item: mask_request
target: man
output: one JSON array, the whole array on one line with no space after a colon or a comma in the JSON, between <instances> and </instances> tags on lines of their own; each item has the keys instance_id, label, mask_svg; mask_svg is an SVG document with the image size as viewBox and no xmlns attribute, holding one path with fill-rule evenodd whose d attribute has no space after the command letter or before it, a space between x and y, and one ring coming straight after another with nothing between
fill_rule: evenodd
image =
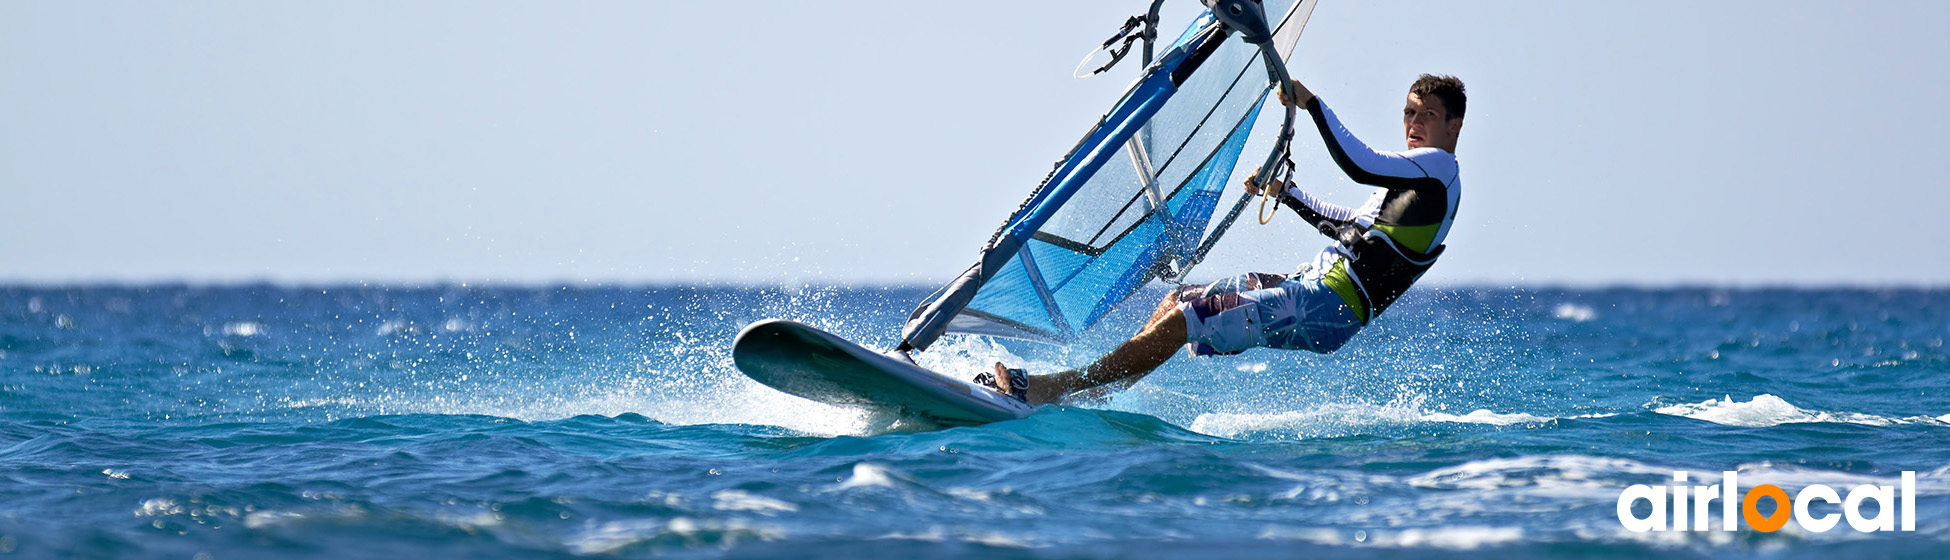
<instances>
[{"instance_id":1,"label":"man","mask_svg":"<svg viewBox=\"0 0 1950 560\"><path fill-rule=\"evenodd\" d=\"M1335 351L1403 293L1438 259L1455 216L1460 190L1458 167L1454 154L1466 106L1464 84L1454 77L1423 74L1411 85L1402 117L1408 151L1379 153L1348 132L1332 112L1297 79L1291 84L1297 100L1279 92L1282 104L1305 106L1337 165L1353 180L1380 188L1360 207L1350 208L1325 203L1276 181L1266 186L1268 195L1277 198L1334 241L1293 277L1251 272L1205 286L1184 286L1167 296L1139 334L1087 367L1029 379L1024 371L995 364L995 373L979 375L977 381L1033 404L1053 403L1081 390L1092 393L1131 385L1168 360L1182 345L1196 355L1235 354L1256 346L1327 353ZM1249 177L1244 189L1257 195L1261 190Z\"/></svg>"}]
</instances>

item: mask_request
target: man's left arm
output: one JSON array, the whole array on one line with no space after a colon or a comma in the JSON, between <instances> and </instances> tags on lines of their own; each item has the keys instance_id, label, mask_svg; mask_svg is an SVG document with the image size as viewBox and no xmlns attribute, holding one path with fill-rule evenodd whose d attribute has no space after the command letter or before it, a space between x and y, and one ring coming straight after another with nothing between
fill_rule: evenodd
<instances>
[{"instance_id":1,"label":"man's left arm","mask_svg":"<svg viewBox=\"0 0 1950 560\"><path fill-rule=\"evenodd\" d=\"M1309 112L1333 160L1351 178L1359 183L1388 188L1400 188L1402 179L1421 179L1429 177L1427 171L1403 154L1379 151L1372 148L1349 131L1326 105L1296 78L1289 83L1296 96L1290 99L1285 88L1276 88L1278 98L1282 104L1302 107Z\"/></svg>"}]
</instances>

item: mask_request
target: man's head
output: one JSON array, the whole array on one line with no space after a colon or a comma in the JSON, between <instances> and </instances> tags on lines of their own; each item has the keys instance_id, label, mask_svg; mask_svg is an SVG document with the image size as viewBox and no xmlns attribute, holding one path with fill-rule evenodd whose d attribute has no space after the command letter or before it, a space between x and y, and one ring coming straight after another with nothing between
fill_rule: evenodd
<instances>
[{"instance_id":1,"label":"man's head","mask_svg":"<svg viewBox=\"0 0 1950 560\"><path fill-rule=\"evenodd\" d=\"M1454 154L1466 107L1466 97L1464 84L1454 76L1423 74L1411 86L1404 111L1404 125L1408 148L1436 147Z\"/></svg>"}]
</instances>

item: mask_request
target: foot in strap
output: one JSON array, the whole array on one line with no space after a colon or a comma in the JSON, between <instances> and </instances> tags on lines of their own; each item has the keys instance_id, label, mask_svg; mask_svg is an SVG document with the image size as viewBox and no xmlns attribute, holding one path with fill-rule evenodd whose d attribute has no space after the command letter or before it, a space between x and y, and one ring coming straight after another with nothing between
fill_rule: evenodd
<instances>
[{"instance_id":1,"label":"foot in strap","mask_svg":"<svg viewBox=\"0 0 1950 560\"><path fill-rule=\"evenodd\" d=\"M1028 375L1025 369L1015 368L1008 368L999 362L994 365L994 371L980 373L974 377L973 382L1023 402L1027 403Z\"/></svg>"}]
</instances>

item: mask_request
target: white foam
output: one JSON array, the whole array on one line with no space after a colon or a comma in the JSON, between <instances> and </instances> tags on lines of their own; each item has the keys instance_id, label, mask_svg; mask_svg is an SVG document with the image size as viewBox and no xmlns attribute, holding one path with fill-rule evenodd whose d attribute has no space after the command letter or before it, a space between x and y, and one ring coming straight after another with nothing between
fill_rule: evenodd
<instances>
[{"instance_id":1,"label":"white foam","mask_svg":"<svg viewBox=\"0 0 1950 560\"><path fill-rule=\"evenodd\" d=\"M1553 419L1524 413L1498 413L1485 409L1478 409L1467 414L1459 416L1443 413L1428 413L1421 418L1427 421L1443 422L1485 424L1502 426L1516 424L1541 423Z\"/></svg>"},{"instance_id":2,"label":"white foam","mask_svg":"<svg viewBox=\"0 0 1950 560\"><path fill-rule=\"evenodd\" d=\"M1198 416L1189 427L1192 431L1219 437L1232 438L1255 433L1278 433L1309 437L1328 437L1359 432L1358 427L1380 423L1370 414L1363 414L1358 405L1328 404L1309 410L1265 414L1255 413L1205 413Z\"/></svg>"},{"instance_id":3,"label":"white foam","mask_svg":"<svg viewBox=\"0 0 1950 560\"><path fill-rule=\"evenodd\" d=\"M246 321L226 323L223 327L223 333L228 336L245 337L249 337L258 336L264 333L264 327L258 323Z\"/></svg>"},{"instance_id":4,"label":"white foam","mask_svg":"<svg viewBox=\"0 0 1950 560\"><path fill-rule=\"evenodd\" d=\"M725 424L770 425L816 435L863 435L870 432L876 420L864 411L829 405L791 396L738 374L692 398L654 397L634 392L616 397L634 401L627 405L628 410L664 423L676 425Z\"/></svg>"},{"instance_id":5,"label":"white foam","mask_svg":"<svg viewBox=\"0 0 1950 560\"><path fill-rule=\"evenodd\" d=\"M1471 550L1485 546L1521 542L1524 534L1520 527L1458 526L1433 528L1414 528L1392 533L1378 532L1370 541L1378 546L1413 547L1427 547L1457 550Z\"/></svg>"},{"instance_id":6,"label":"white foam","mask_svg":"<svg viewBox=\"0 0 1950 560\"><path fill-rule=\"evenodd\" d=\"M1034 374L1051 372L1065 368L1060 364L1034 360L1017 355L988 337L962 336L948 336L940 339L925 352L914 353L916 365L953 376L966 375L971 377L981 372L992 371L993 364L998 361L1014 368L1024 368Z\"/></svg>"},{"instance_id":7,"label":"white foam","mask_svg":"<svg viewBox=\"0 0 1950 560\"><path fill-rule=\"evenodd\" d=\"M134 515L138 517L155 517L179 514L185 509L172 499L159 497L144 500L138 509L134 510Z\"/></svg>"},{"instance_id":8,"label":"white foam","mask_svg":"<svg viewBox=\"0 0 1950 560\"><path fill-rule=\"evenodd\" d=\"M1519 487L1531 487L1533 492L1555 493L1551 488L1568 486L1601 488L1614 498L1622 488L1620 480L1645 476L1668 477L1675 471L1687 471L1691 477L1689 483L1697 485L1719 484L1723 478L1721 471L1648 464L1628 459L1577 455L1545 455L1484 459L1436 469L1402 480L1412 486L1426 488L1489 490L1503 492ZM1742 488L1760 484L1772 484L1788 488L1799 488L1820 483L1843 489L1864 484L1893 486L1900 483L1900 472L1863 473L1810 468L1799 465L1777 465L1770 462L1739 464L1732 469L1739 473ZM1950 467L1941 472L1919 473L1915 487L1920 494L1950 493Z\"/></svg>"},{"instance_id":9,"label":"white foam","mask_svg":"<svg viewBox=\"0 0 1950 560\"><path fill-rule=\"evenodd\" d=\"M1581 495L1594 488L1616 495L1615 478L1621 475L1669 475L1671 470L1625 459L1576 455L1548 455L1484 459L1436 469L1405 480L1412 486L1426 488L1496 490L1517 487L1529 487L1553 495Z\"/></svg>"},{"instance_id":10,"label":"white foam","mask_svg":"<svg viewBox=\"0 0 1950 560\"><path fill-rule=\"evenodd\" d=\"M715 509L726 511L746 511L764 514L772 514L797 511L798 506L781 500L756 495L737 489L725 489L712 494Z\"/></svg>"},{"instance_id":11,"label":"white foam","mask_svg":"<svg viewBox=\"0 0 1950 560\"><path fill-rule=\"evenodd\" d=\"M1484 424L1502 426L1548 422L1556 418L1522 413L1500 413L1486 409L1479 409L1462 415L1424 410L1424 396L1416 396L1383 404L1359 403L1325 403L1306 410L1271 413L1206 413L1198 415L1190 427L1193 431L1213 436L1230 438L1248 434L1276 434L1306 437L1330 437L1355 434L1374 427L1438 423Z\"/></svg>"},{"instance_id":12,"label":"white foam","mask_svg":"<svg viewBox=\"0 0 1950 560\"><path fill-rule=\"evenodd\" d=\"M247 514L242 522L247 529L260 530L306 519L305 515L299 513L279 510L259 510Z\"/></svg>"},{"instance_id":13,"label":"white foam","mask_svg":"<svg viewBox=\"0 0 1950 560\"><path fill-rule=\"evenodd\" d=\"M495 416L526 421L552 421L582 415L616 416L632 412L669 425L734 424L776 426L811 435L862 435L876 431L876 420L864 411L828 405L787 395L743 376L712 366L689 365L694 374L649 371L569 386L539 381L511 387L505 384L468 383L467 379L495 380L512 377L489 371L458 377L429 394L419 388L389 388L378 394L313 398L283 398L274 405L283 408L346 407L354 414L426 414Z\"/></svg>"},{"instance_id":14,"label":"white foam","mask_svg":"<svg viewBox=\"0 0 1950 560\"><path fill-rule=\"evenodd\" d=\"M765 525L756 525L744 519L691 519L687 517L671 517L668 522L657 519L621 519L586 529L561 542L576 554L609 554L641 542L654 542L665 537L674 537L690 548L712 544L728 548L741 540L772 540L785 539L784 531Z\"/></svg>"},{"instance_id":15,"label":"white foam","mask_svg":"<svg viewBox=\"0 0 1950 560\"><path fill-rule=\"evenodd\" d=\"M1267 527L1257 537L1266 540L1292 540L1334 546L1360 545L1393 548L1435 548L1453 550L1473 550L1482 547L1521 542L1523 538L1523 530L1517 527L1456 526L1431 528L1413 528L1396 531L1376 531L1372 534L1364 530L1349 531L1340 529Z\"/></svg>"},{"instance_id":16,"label":"white foam","mask_svg":"<svg viewBox=\"0 0 1950 560\"><path fill-rule=\"evenodd\" d=\"M1896 418L1861 413L1817 411L1800 408L1770 394L1760 394L1745 402L1734 401L1730 398L1712 399L1699 403L1670 405L1654 409L1656 413L1695 419L1730 426L1765 427L1797 423L1845 423L1874 426L1887 426L1903 424L1950 424L1943 416L1934 418L1923 416Z\"/></svg>"},{"instance_id":17,"label":"white foam","mask_svg":"<svg viewBox=\"0 0 1950 560\"><path fill-rule=\"evenodd\" d=\"M1587 322L1596 319L1597 315L1594 309L1588 306L1567 303L1558 305L1554 310L1553 317L1560 320L1567 320L1575 322Z\"/></svg>"},{"instance_id":18,"label":"white foam","mask_svg":"<svg viewBox=\"0 0 1950 560\"><path fill-rule=\"evenodd\" d=\"M1018 532L1014 535L1001 532L966 528L956 528L952 530L937 525L920 532L909 532L899 531L882 535L877 539L890 540L909 540L940 543L954 541L975 543L997 548L1029 548L1035 545L1024 537L1031 536L1026 532Z\"/></svg>"},{"instance_id":19,"label":"white foam","mask_svg":"<svg viewBox=\"0 0 1950 560\"><path fill-rule=\"evenodd\" d=\"M654 519L634 519L607 522L584 530L566 539L564 545L573 553L580 555L593 555L613 553L639 543L653 542L665 536L672 536L684 546L694 549L710 543L724 548L730 548L740 541L753 540L766 541L783 539L785 532L775 527L756 524L741 519L719 520L708 519L698 520L685 517L675 517L666 521Z\"/></svg>"},{"instance_id":20,"label":"white foam","mask_svg":"<svg viewBox=\"0 0 1950 560\"><path fill-rule=\"evenodd\" d=\"M894 478L886 467L863 462L855 464L850 477L833 488L837 490L841 490L865 487L894 487Z\"/></svg>"},{"instance_id":21,"label":"white foam","mask_svg":"<svg viewBox=\"0 0 1950 560\"><path fill-rule=\"evenodd\" d=\"M444 525L468 531L477 531L502 525L503 515L499 513L488 511L439 511L432 515L433 519Z\"/></svg>"},{"instance_id":22,"label":"white foam","mask_svg":"<svg viewBox=\"0 0 1950 560\"><path fill-rule=\"evenodd\" d=\"M636 543L653 538L662 531L663 524L655 520L645 519L612 521L583 531L566 540L565 545L576 554L589 555L610 553Z\"/></svg>"},{"instance_id":23,"label":"white foam","mask_svg":"<svg viewBox=\"0 0 1950 560\"><path fill-rule=\"evenodd\" d=\"M1351 536L1344 538L1342 530L1317 527L1299 527L1269 526L1262 529L1257 538L1264 540L1288 540L1327 545L1341 545L1351 541Z\"/></svg>"}]
</instances>

